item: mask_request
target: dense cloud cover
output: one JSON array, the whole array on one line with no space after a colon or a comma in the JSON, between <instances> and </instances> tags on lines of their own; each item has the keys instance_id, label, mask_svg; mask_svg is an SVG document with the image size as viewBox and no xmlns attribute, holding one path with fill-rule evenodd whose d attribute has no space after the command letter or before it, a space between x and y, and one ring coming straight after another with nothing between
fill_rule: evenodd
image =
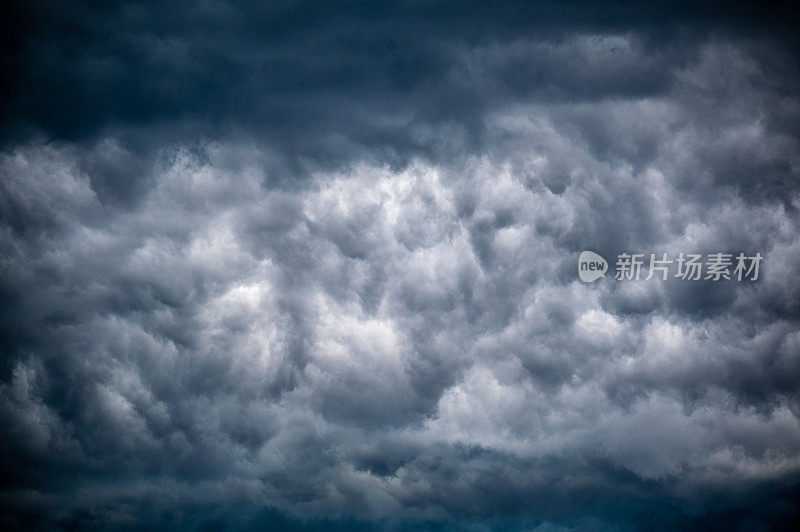
<instances>
[{"instance_id":1,"label":"dense cloud cover","mask_svg":"<svg viewBox=\"0 0 800 532\"><path fill-rule=\"evenodd\" d=\"M703 5L593 2L486 3L279 3L257 8L238 2L12 2L4 5L0 178L0 519L11 528L314 529L469 529L584 530L789 528L800 519L800 81L796 16L786 4ZM575 261L585 248L611 259L621 252L760 252L765 258L758 282L578 281Z\"/></svg>"}]
</instances>

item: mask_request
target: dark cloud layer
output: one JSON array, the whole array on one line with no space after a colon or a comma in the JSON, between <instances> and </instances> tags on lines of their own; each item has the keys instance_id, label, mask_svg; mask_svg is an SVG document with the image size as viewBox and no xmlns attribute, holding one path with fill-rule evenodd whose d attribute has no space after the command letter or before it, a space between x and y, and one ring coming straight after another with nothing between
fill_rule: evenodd
<instances>
[{"instance_id":1,"label":"dark cloud layer","mask_svg":"<svg viewBox=\"0 0 800 532\"><path fill-rule=\"evenodd\" d=\"M293 3L254 8L244 3L11 3L2 7L11 29L2 35L2 152L0 158L0 515L5 525L27 529L465 529L486 530L791 529L800 516L800 239L800 101L795 13L787 5L608 3ZM609 258L623 252L760 252L765 258L758 282L613 281L583 284L576 278L576 256L586 248Z\"/></svg>"},{"instance_id":2,"label":"dark cloud layer","mask_svg":"<svg viewBox=\"0 0 800 532\"><path fill-rule=\"evenodd\" d=\"M90 142L99 134L123 135L135 154L144 155L165 141L197 142L236 135L257 138L277 151L286 169L295 175L310 164L328 167L362 156L401 165L413 156L441 157L454 148L469 149L481 144L485 111L515 101L581 102L660 95L674 85L676 71L696 59L698 43L712 34L740 37L761 45L766 67L772 70L768 83L796 74L796 15L788 4L726 3L690 7L687 3L632 2L622 6L615 2L407 3L280 3L256 7L247 2L65 3L11 2L6 19L12 22L4 40L3 138L14 140L42 132L49 138ZM114 172L113 188L124 187L131 177ZM602 37L631 36L628 47ZM779 89L794 91L796 82Z\"/></svg>"}]
</instances>

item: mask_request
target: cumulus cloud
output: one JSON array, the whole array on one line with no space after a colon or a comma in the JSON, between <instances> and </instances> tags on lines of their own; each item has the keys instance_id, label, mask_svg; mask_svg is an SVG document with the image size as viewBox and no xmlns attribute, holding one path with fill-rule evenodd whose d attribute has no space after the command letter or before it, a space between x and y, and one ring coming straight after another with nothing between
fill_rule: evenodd
<instances>
[{"instance_id":1,"label":"cumulus cloud","mask_svg":"<svg viewBox=\"0 0 800 532\"><path fill-rule=\"evenodd\" d=\"M236 3L202 2L157 13L146 3L105 6L10 5L20 27L4 39L4 69L15 77L4 90L3 148L0 157L0 417L3 521L13 527L72 528L496 528L547 530L788 526L798 518L800 341L800 268L796 45L783 14L743 6L723 14L669 10L670 27L655 24L644 4L615 11L575 4L490 8L419 5L248 7ZM758 282L660 281L581 283L574 268L584 248L610 259L620 253L759 252L765 257Z\"/></svg>"}]
</instances>

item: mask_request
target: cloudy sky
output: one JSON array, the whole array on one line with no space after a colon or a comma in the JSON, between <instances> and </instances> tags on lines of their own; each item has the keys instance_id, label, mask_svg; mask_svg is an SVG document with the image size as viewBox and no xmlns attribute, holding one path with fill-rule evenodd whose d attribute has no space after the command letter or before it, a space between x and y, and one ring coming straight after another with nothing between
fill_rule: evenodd
<instances>
[{"instance_id":1,"label":"cloudy sky","mask_svg":"<svg viewBox=\"0 0 800 532\"><path fill-rule=\"evenodd\" d=\"M331 530L493 530L784 529L800 521L800 44L791 3L510 2L249 3L232 1L162 2L4 1L0 45L0 524L20 529ZM763 257L758 281L578 280L577 255L588 248L612 261L621 253L760 253Z\"/></svg>"}]
</instances>

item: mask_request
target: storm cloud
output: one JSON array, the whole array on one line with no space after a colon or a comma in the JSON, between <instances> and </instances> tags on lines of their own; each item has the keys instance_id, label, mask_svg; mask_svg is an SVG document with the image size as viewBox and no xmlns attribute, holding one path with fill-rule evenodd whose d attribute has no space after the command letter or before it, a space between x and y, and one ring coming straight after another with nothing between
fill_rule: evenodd
<instances>
[{"instance_id":1,"label":"storm cloud","mask_svg":"<svg viewBox=\"0 0 800 532\"><path fill-rule=\"evenodd\" d=\"M787 4L716 4L579 2L499 3L275 3L256 8L239 2L12 2L2 7L10 28L2 37L2 124L0 136L0 514L5 526L22 529L508 529L512 530L791 529L800 520L800 84L796 17ZM610 260L621 253L762 253L762 272L756 282L578 280L576 258L587 248Z\"/></svg>"}]
</instances>

